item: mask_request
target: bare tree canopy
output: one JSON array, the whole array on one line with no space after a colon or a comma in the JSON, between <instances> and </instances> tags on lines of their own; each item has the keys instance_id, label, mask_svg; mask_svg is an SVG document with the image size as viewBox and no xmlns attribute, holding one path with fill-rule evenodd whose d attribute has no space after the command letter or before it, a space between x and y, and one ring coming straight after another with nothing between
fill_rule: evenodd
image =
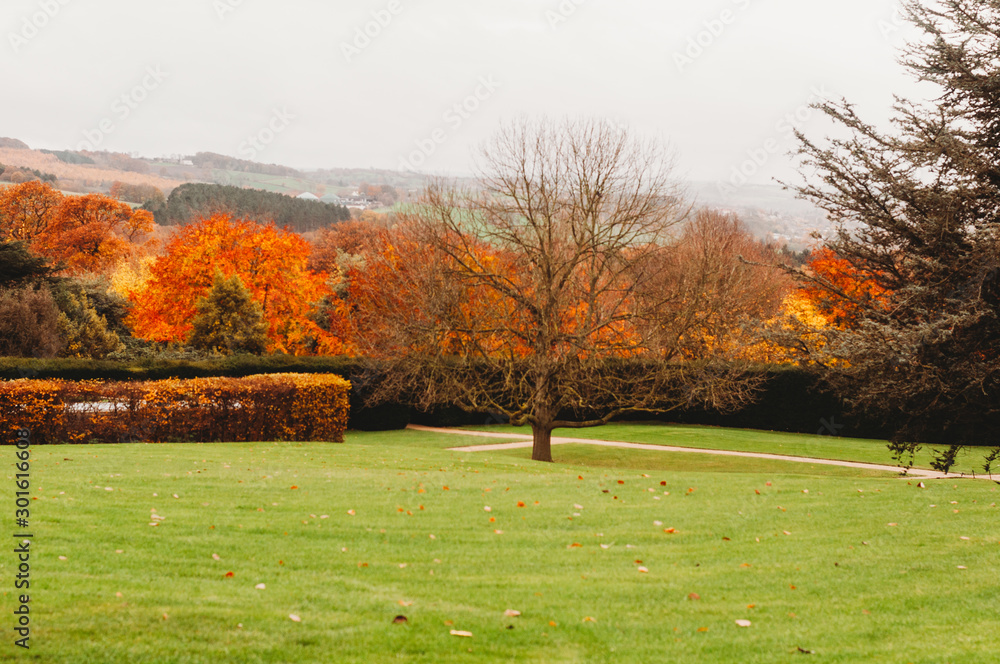
<instances>
[{"instance_id":1,"label":"bare tree canopy","mask_svg":"<svg viewBox=\"0 0 1000 664\"><path fill-rule=\"evenodd\" d=\"M670 272L677 266L672 247L688 211L680 187L672 180L669 153L658 143L641 141L605 121L524 121L505 126L482 151L476 190L462 190L435 184L365 265L363 278L351 278L351 306L365 354L388 362L382 393L405 394L422 406L448 404L506 415L513 424L532 426L535 460L551 461L551 433L554 428L597 426L626 411L667 410L698 401L728 409L749 400L756 382L734 363L682 361L685 332L700 321L690 310L701 305L704 293L671 287Z\"/></svg>"}]
</instances>

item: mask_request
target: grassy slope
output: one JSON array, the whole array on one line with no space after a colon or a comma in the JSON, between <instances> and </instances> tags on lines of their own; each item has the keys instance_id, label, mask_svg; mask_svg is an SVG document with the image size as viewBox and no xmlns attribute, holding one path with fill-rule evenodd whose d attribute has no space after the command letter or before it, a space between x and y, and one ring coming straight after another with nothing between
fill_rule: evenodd
<instances>
[{"instance_id":1,"label":"grassy slope","mask_svg":"<svg viewBox=\"0 0 1000 664\"><path fill-rule=\"evenodd\" d=\"M845 438L821 435L805 435L765 431L654 423L617 423L598 428L577 430L559 429L553 435L577 438L596 439L687 447L755 452L895 465L885 441ZM982 474L983 450L968 448L961 453L953 472ZM497 425L465 427L469 429L513 433L530 436L530 428ZM915 468L930 468L931 448L922 448L916 457ZM484 439L479 444L491 442Z\"/></svg>"},{"instance_id":2,"label":"grassy slope","mask_svg":"<svg viewBox=\"0 0 1000 664\"><path fill-rule=\"evenodd\" d=\"M465 437L395 432L348 435L348 444L264 444L38 447L34 451L33 647L17 659L50 663L185 662L788 662L802 646L824 662L991 662L1000 657L989 607L995 596L997 486L984 481L931 482L924 491L905 480L856 476L836 469L768 461L752 465L692 455L649 456L647 468L627 470L532 464L515 453L452 453L440 447L475 442ZM572 463L605 463L592 448L571 446L557 452ZM1 556L5 612L12 610L11 553ZM471 630L472 639L449 636L450 629ZM0 659L11 659L13 648L0 643ZM508 607L524 612L520 618L504 618ZM150 528L153 507L165 520ZM406 614L409 624L392 625L396 614ZM754 622L748 630L736 627L737 618ZM4 529L13 533L9 510L5 510ZM4 498L12 504L11 480Z\"/></svg>"}]
</instances>

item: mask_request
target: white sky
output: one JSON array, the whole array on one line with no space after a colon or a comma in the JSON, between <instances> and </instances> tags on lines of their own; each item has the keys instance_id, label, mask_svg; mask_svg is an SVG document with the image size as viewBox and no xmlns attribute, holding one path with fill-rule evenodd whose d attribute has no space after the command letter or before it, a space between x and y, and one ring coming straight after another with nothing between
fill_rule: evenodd
<instances>
[{"instance_id":1,"label":"white sky","mask_svg":"<svg viewBox=\"0 0 1000 664\"><path fill-rule=\"evenodd\" d=\"M782 118L800 112L796 125L821 136L829 129L805 108L817 91L855 101L865 116L880 123L889 116L893 93L914 94L915 86L895 60L910 28L901 27L892 0L493 0L336 0L3 0L0 10L0 75L5 91L0 110L0 136L18 137L36 148L77 149L86 139L99 148L151 156L208 151L299 167L369 167L399 169L405 159L427 172L460 174L470 170L472 150L504 120L523 114L608 116L674 145L682 177L722 181L755 150L777 145L752 181L790 176L792 160L784 154L795 147ZM364 48L345 56L345 49L376 12L392 18ZM701 32L703 52L681 69L675 60ZM465 101L475 109L464 117L448 109ZM499 83L492 93L480 80ZM148 75L148 70L163 72L162 81ZM419 141L430 155L417 154ZM257 135L259 151L247 139Z\"/></svg>"}]
</instances>

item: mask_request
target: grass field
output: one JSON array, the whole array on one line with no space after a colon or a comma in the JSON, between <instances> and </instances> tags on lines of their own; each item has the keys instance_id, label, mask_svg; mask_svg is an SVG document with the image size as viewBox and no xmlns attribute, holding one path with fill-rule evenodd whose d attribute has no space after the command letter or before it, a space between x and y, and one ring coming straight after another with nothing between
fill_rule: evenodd
<instances>
[{"instance_id":1,"label":"grass field","mask_svg":"<svg viewBox=\"0 0 1000 664\"><path fill-rule=\"evenodd\" d=\"M684 425L667 425L659 423L617 423L593 429L555 431L553 435L576 438L597 439L707 449L720 449L862 462L890 465L896 465L885 441L818 435L805 435L777 432ZM984 449L966 448L960 454L952 473L983 475ZM465 427L474 430L530 436L530 428L501 425ZM914 467L930 469L933 446L923 446L916 455Z\"/></svg>"},{"instance_id":2,"label":"grass field","mask_svg":"<svg viewBox=\"0 0 1000 664\"><path fill-rule=\"evenodd\" d=\"M980 480L927 481L927 487L889 475L806 464L650 452L635 453L573 445L556 447L557 465L532 464L524 451L456 453L443 448L491 441L406 431L386 433L349 433L346 444L251 444L37 447L32 449L32 648L25 653L12 646L13 553L0 554L7 642L0 644L0 660L67 664L257 662L721 662L997 662L1000 654L993 615L1000 536L997 531L997 484ZM13 448L8 454L5 530L13 534Z\"/></svg>"}]
</instances>

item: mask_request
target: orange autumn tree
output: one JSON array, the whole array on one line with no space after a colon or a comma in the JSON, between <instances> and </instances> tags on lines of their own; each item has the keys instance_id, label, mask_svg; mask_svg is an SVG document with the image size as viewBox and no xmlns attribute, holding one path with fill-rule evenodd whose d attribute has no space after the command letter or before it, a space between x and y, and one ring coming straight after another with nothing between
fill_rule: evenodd
<instances>
[{"instance_id":1,"label":"orange autumn tree","mask_svg":"<svg viewBox=\"0 0 1000 664\"><path fill-rule=\"evenodd\" d=\"M79 197L65 197L56 211L54 220L34 244L39 252L53 260L64 262L70 272L75 274L88 273L108 274L122 261L142 253L152 247L153 214L145 210L133 210L129 205L99 194L90 194Z\"/></svg>"},{"instance_id":2,"label":"orange autumn tree","mask_svg":"<svg viewBox=\"0 0 1000 664\"><path fill-rule=\"evenodd\" d=\"M63 195L50 185L36 180L14 185L0 190L0 237L5 241L19 241L29 245L38 237L47 231L55 216L56 211L64 199Z\"/></svg>"},{"instance_id":3,"label":"orange autumn tree","mask_svg":"<svg viewBox=\"0 0 1000 664\"><path fill-rule=\"evenodd\" d=\"M0 193L0 236L4 241L23 241L31 250L55 263L62 263L70 274L98 273L107 275L122 261L142 254L152 246L151 235L154 223L152 214L144 210L133 210L129 205L99 194L80 196L65 196L46 183L32 181L9 187Z\"/></svg>"},{"instance_id":4,"label":"orange autumn tree","mask_svg":"<svg viewBox=\"0 0 1000 664\"><path fill-rule=\"evenodd\" d=\"M190 335L197 301L209 292L217 270L226 278L237 275L262 309L267 327L268 351L295 354L336 354L344 351L343 343L311 319L316 303L332 293L327 281L327 273L309 271L307 264L311 247L300 235L225 214L217 214L181 229L167 245L164 253L151 265L149 278L139 289L128 294L134 305L129 321L135 336L157 342L185 342Z\"/></svg>"},{"instance_id":5,"label":"orange autumn tree","mask_svg":"<svg viewBox=\"0 0 1000 664\"><path fill-rule=\"evenodd\" d=\"M851 326L861 309L885 301L885 291L869 276L845 259L838 256L829 248L823 247L813 252L807 266L807 274L813 279L800 286L800 293L809 304L831 324L841 329Z\"/></svg>"}]
</instances>

